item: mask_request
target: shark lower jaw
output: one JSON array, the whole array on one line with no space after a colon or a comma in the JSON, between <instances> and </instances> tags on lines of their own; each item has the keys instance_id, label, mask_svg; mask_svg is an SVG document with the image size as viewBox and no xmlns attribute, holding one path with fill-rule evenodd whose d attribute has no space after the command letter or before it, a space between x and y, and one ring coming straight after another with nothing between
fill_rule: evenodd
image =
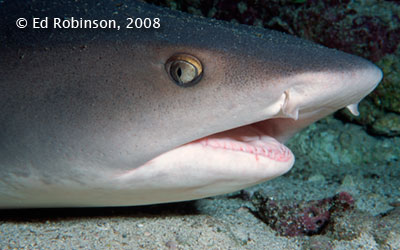
<instances>
[{"instance_id":1,"label":"shark lower jaw","mask_svg":"<svg viewBox=\"0 0 400 250\"><path fill-rule=\"evenodd\" d=\"M290 150L277 140L266 134L259 124L255 123L210 135L190 142L159 155L145 164L132 170L118 174L113 183L123 189L134 187L141 190L148 190L167 193L162 202L194 199L226 193L245 188L282 175L291 169L294 163L294 156ZM172 193L177 197L166 197ZM150 200L143 203L154 203ZM142 180L147 180L144 184Z\"/></svg>"},{"instance_id":2,"label":"shark lower jaw","mask_svg":"<svg viewBox=\"0 0 400 250\"><path fill-rule=\"evenodd\" d=\"M183 172L196 172L196 178L202 172L218 172L218 175L232 176L239 171L242 175L233 177L239 179L243 178L252 183L276 177L285 173L293 166L295 158L291 150L272 136L268 134L269 128L269 120L265 120L224 131L201 138L195 140L168 151L154 158L137 169L153 168L172 169L176 170L178 168ZM138 171L134 170L128 173L133 173Z\"/></svg>"}]
</instances>

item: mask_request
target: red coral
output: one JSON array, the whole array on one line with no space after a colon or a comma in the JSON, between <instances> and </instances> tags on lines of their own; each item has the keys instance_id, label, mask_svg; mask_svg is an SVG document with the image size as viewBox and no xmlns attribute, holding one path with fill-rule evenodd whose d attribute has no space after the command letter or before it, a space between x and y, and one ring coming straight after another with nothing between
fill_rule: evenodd
<instances>
[{"instance_id":1,"label":"red coral","mask_svg":"<svg viewBox=\"0 0 400 250\"><path fill-rule=\"evenodd\" d=\"M345 192L342 192L332 197L320 200L306 201L298 203L286 201L277 202L267 198L263 198L258 192L254 194L255 198L253 201L254 205L258 208L257 215L267 224L282 235L287 236L314 235L322 233L324 229L330 222L333 214L336 216L348 210L353 208L354 201L351 195Z\"/></svg>"}]
</instances>

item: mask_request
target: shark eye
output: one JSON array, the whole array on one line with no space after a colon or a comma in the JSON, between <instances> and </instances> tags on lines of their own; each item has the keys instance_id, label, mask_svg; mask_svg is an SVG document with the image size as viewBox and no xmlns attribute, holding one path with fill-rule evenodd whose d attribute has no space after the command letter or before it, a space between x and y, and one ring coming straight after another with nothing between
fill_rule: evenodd
<instances>
[{"instance_id":1,"label":"shark eye","mask_svg":"<svg viewBox=\"0 0 400 250\"><path fill-rule=\"evenodd\" d=\"M165 68L170 77L178 86L183 87L189 87L194 85L198 83L202 76L203 72L203 67L201 63L198 59L193 56L186 54L180 53L182 54L176 54L170 57L165 64Z\"/></svg>"}]
</instances>

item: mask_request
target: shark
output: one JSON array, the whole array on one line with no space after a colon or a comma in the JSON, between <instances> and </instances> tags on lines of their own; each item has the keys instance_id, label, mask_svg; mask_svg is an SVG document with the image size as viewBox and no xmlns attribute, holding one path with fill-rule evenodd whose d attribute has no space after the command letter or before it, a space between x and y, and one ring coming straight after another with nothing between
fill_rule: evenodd
<instances>
[{"instance_id":1,"label":"shark","mask_svg":"<svg viewBox=\"0 0 400 250\"><path fill-rule=\"evenodd\" d=\"M0 208L130 206L192 200L235 191L275 178L289 171L295 162L295 156L283 143L310 124L346 106L353 114L358 115L357 104L382 80L382 71L372 63L362 58L275 31L198 17L132 0L110 1L24 1L17 0L0 2L0 45Z\"/></svg>"}]
</instances>

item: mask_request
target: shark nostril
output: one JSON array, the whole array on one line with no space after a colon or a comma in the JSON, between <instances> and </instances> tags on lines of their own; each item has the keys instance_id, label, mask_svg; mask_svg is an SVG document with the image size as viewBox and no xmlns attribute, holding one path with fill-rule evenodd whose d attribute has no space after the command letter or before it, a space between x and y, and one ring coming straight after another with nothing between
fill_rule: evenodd
<instances>
[{"instance_id":1,"label":"shark nostril","mask_svg":"<svg viewBox=\"0 0 400 250\"><path fill-rule=\"evenodd\" d=\"M295 120L298 120L299 112L299 108L294 104L295 102L294 97L296 96L294 91L292 91L288 90L284 91L283 95L285 95L285 99L283 104L282 107L282 112L285 116L286 117L291 118ZM289 102L292 97L292 101L290 104Z\"/></svg>"}]
</instances>

